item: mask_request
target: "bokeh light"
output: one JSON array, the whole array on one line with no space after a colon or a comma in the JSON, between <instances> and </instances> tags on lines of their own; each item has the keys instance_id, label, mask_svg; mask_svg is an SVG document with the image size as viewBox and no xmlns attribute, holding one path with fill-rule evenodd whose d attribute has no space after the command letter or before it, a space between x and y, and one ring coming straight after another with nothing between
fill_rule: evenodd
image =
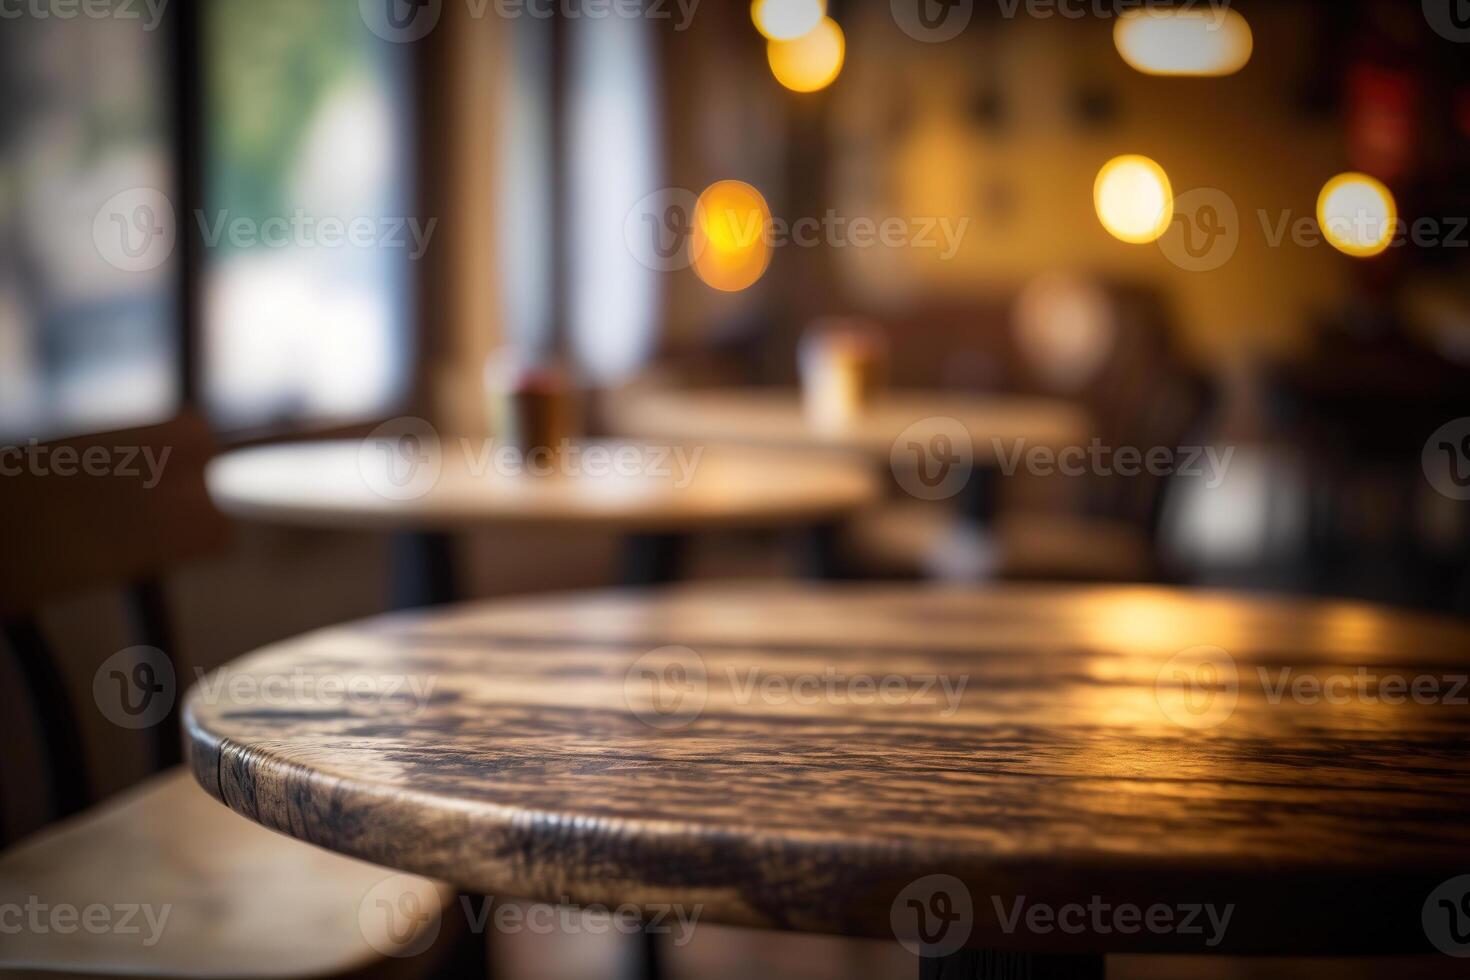
<instances>
[{"instance_id":1,"label":"bokeh light","mask_svg":"<svg viewBox=\"0 0 1470 980\"><path fill-rule=\"evenodd\" d=\"M821 23L826 13L826 0L754 0L751 6L751 16L756 27L767 40L782 41L795 40L809 33Z\"/></svg>"},{"instance_id":2,"label":"bokeh light","mask_svg":"<svg viewBox=\"0 0 1470 980\"><path fill-rule=\"evenodd\" d=\"M768 42L767 51L770 68L780 84L793 91L806 93L820 90L831 84L841 72L845 58L845 38L839 26L830 18L824 17L812 30L793 40Z\"/></svg>"},{"instance_id":3,"label":"bokeh light","mask_svg":"<svg viewBox=\"0 0 1470 980\"><path fill-rule=\"evenodd\" d=\"M1253 34L1246 19L1236 9L1205 9L1161 8L1130 12L1116 20L1113 37L1118 52L1132 68L1149 75L1216 77L1237 73L1250 61L1254 45Z\"/></svg>"},{"instance_id":4,"label":"bokeh light","mask_svg":"<svg viewBox=\"0 0 1470 980\"><path fill-rule=\"evenodd\" d=\"M1362 173L1345 173L1332 178L1321 191L1317 205L1318 222L1328 242L1334 247L1351 256L1365 258L1379 255L1390 246L1396 229L1397 207L1392 193L1382 182Z\"/></svg>"},{"instance_id":5,"label":"bokeh light","mask_svg":"<svg viewBox=\"0 0 1470 980\"><path fill-rule=\"evenodd\" d=\"M1094 201L1098 216L1105 229L1119 240L1132 244L1147 244L1160 238L1167 230L1173 217L1174 207L1173 195L1168 176L1161 166L1151 159L1140 155L1125 155L1114 158L1103 166L1095 182Z\"/></svg>"},{"instance_id":6,"label":"bokeh light","mask_svg":"<svg viewBox=\"0 0 1470 980\"><path fill-rule=\"evenodd\" d=\"M702 192L696 203L692 233L689 245L693 269L700 279L713 288L728 292L746 289L762 277L771 259L770 229L771 215L765 199L757 189L742 181L726 180L711 185Z\"/></svg>"}]
</instances>

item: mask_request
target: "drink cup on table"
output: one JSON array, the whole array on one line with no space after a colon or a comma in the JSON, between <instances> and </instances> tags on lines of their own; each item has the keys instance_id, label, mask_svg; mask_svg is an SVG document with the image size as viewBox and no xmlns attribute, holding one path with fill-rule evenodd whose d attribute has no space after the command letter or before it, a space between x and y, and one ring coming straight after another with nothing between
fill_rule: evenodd
<instances>
[{"instance_id":1,"label":"drink cup on table","mask_svg":"<svg viewBox=\"0 0 1470 980\"><path fill-rule=\"evenodd\" d=\"M805 412L810 425L822 430L837 430L849 426L859 419L878 396L885 381L887 346L880 327L872 321L856 318L826 318L813 323L804 336L799 350L799 364Z\"/></svg>"},{"instance_id":2,"label":"drink cup on table","mask_svg":"<svg viewBox=\"0 0 1470 980\"><path fill-rule=\"evenodd\" d=\"M555 366L523 364L510 357L493 357L487 366L486 383L492 433L498 444L513 447L524 461L535 466L536 470L552 464L574 434L574 407L571 386L564 372Z\"/></svg>"}]
</instances>

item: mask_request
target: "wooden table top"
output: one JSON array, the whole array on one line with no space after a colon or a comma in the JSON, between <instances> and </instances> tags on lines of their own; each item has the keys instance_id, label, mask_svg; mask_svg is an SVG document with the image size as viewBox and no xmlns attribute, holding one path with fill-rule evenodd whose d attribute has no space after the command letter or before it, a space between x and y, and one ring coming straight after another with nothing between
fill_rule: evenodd
<instances>
[{"instance_id":1,"label":"wooden table top","mask_svg":"<svg viewBox=\"0 0 1470 980\"><path fill-rule=\"evenodd\" d=\"M609 400L608 417L615 431L633 437L805 448L829 448L862 453L887 464L900 436L922 441L953 428L950 418L970 434L976 462L992 462L997 456L996 441L1010 454L1022 439L1025 446L1061 447L1087 444L1092 429L1086 412L1072 403L1056 399L1010 396L970 396L939 391L897 390L885 393L859 418L838 429L821 429L809 424L796 389L742 388L736 389L674 390L624 392Z\"/></svg>"},{"instance_id":2,"label":"wooden table top","mask_svg":"<svg viewBox=\"0 0 1470 980\"><path fill-rule=\"evenodd\" d=\"M240 517L284 524L388 530L446 530L502 524L592 527L622 531L683 531L717 527L782 526L840 518L876 499L879 490L870 472L848 460L829 456L734 447L668 447L629 442L580 444L567 464L538 461L533 472L515 462L486 454L483 445L446 439L413 470L392 459L370 440L299 443L242 450L224 455L211 462L206 475L211 498L223 511Z\"/></svg>"},{"instance_id":3,"label":"wooden table top","mask_svg":"<svg viewBox=\"0 0 1470 980\"><path fill-rule=\"evenodd\" d=\"M892 938L895 909L930 875L949 875L967 890L971 945L1036 950L1341 953L1427 948L1420 912L1433 888L1470 869L1470 710L1463 705L1470 630L1455 622L1354 604L1267 600L1162 589L1043 587L950 591L879 587L727 587L527 599L372 620L313 633L240 659L191 692L185 712L193 772L208 791L242 814L290 835L380 864L449 880L468 891L577 903L680 903L708 921ZM1175 909L1180 930L1035 931L1011 918L1018 908L1097 902ZM1182 918L1206 902L1230 919L1218 941L1183 929ZM1391 679L1440 684L1434 704L1396 693ZM279 677L311 679L274 699L254 696ZM1362 667L1371 679L1342 703L1336 678L1357 678ZM1302 677L1328 685L1315 702L1301 692Z\"/></svg>"}]
</instances>

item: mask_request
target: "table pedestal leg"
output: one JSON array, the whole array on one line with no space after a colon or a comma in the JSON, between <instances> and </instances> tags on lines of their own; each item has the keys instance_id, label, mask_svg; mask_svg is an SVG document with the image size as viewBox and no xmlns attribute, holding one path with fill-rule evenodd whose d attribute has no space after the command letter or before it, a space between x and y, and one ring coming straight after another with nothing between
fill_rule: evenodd
<instances>
[{"instance_id":1,"label":"table pedestal leg","mask_svg":"<svg viewBox=\"0 0 1470 980\"><path fill-rule=\"evenodd\" d=\"M660 936L645 929L639 934L636 948L632 949L626 974L628 980L660 980L663 976L659 942Z\"/></svg>"},{"instance_id":2,"label":"table pedestal leg","mask_svg":"<svg viewBox=\"0 0 1470 980\"><path fill-rule=\"evenodd\" d=\"M480 895L458 894L452 907L444 913L444 919L456 929L442 958L436 965L435 976L460 977L466 980L491 980L493 973L490 960L490 936L487 930L477 929L473 924L473 911L482 909L488 900Z\"/></svg>"},{"instance_id":3,"label":"table pedestal leg","mask_svg":"<svg viewBox=\"0 0 1470 980\"><path fill-rule=\"evenodd\" d=\"M987 530L993 528L999 505L999 494L1002 482L1000 470L993 466L977 466L961 494L958 504L958 510L962 519Z\"/></svg>"},{"instance_id":4,"label":"table pedestal leg","mask_svg":"<svg viewBox=\"0 0 1470 980\"><path fill-rule=\"evenodd\" d=\"M1105 974L1104 959L1101 955L1058 956L1023 953L1007 953L964 949L944 957L920 958L920 980L1103 980Z\"/></svg>"},{"instance_id":5,"label":"table pedestal leg","mask_svg":"<svg viewBox=\"0 0 1470 980\"><path fill-rule=\"evenodd\" d=\"M842 555L842 526L837 523L824 523L801 529L800 534L800 555L802 576L815 581L839 581L849 577L849 569Z\"/></svg>"},{"instance_id":6,"label":"table pedestal leg","mask_svg":"<svg viewBox=\"0 0 1470 980\"><path fill-rule=\"evenodd\" d=\"M458 593L453 560L453 543L450 535L438 532L415 532L395 532L390 543L391 578L390 597L392 609L401 610L443 605L456 601Z\"/></svg>"},{"instance_id":7,"label":"table pedestal leg","mask_svg":"<svg viewBox=\"0 0 1470 980\"><path fill-rule=\"evenodd\" d=\"M671 584L679 579L688 544L686 535L670 533L647 533L630 536L623 545L619 578L620 584L630 587L649 587Z\"/></svg>"}]
</instances>

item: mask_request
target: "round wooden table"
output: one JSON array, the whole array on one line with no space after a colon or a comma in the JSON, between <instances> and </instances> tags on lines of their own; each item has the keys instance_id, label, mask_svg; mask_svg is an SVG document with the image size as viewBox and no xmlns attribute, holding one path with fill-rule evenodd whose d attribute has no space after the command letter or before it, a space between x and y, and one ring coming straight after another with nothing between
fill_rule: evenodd
<instances>
[{"instance_id":1,"label":"round wooden table","mask_svg":"<svg viewBox=\"0 0 1470 980\"><path fill-rule=\"evenodd\" d=\"M698 910L700 921L900 940L920 954L927 976L1101 976L1102 954L1121 952L1327 954L1430 952L1469 941L1456 917L1470 898L1470 709L1464 706L1470 627L1360 604L1256 599L1161 589L1032 587L963 592L851 586L786 586L552 597L383 618L315 633L238 660L188 698L185 725L193 773L209 792L253 821L340 853L452 882L468 891L572 904ZM248 696L280 676L315 679L270 704Z\"/></svg>"},{"instance_id":2,"label":"round wooden table","mask_svg":"<svg viewBox=\"0 0 1470 980\"><path fill-rule=\"evenodd\" d=\"M1013 453L1017 445L1057 448L1086 444L1092 428L1086 412L1070 402L1055 399L999 395L973 396L936 391L898 390L885 393L861 416L837 428L817 428L808 421L797 390L775 388L633 391L621 393L609 401L608 413L613 428L633 437L815 449L836 449L864 454L887 466L900 437L919 439L949 431L951 419L970 437L977 466L998 463L998 453Z\"/></svg>"},{"instance_id":3,"label":"round wooden table","mask_svg":"<svg viewBox=\"0 0 1470 980\"><path fill-rule=\"evenodd\" d=\"M448 556L450 532L509 525L548 528L594 528L630 536L624 575L625 584L656 584L674 577L682 538L693 531L727 528L808 528L822 531L877 498L877 482L862 465L832 456L740 447L689 447L628 442L599 442L574 445L561 455L520 460L484 443L434 437L404 452L390 438L286 444L229 452L210 463L206 476L212 500L225 512L242 518L289 525L402 532L397 541L403 567L400 606L432 604L454 597Z\"/></svg>"}]
</instances>

